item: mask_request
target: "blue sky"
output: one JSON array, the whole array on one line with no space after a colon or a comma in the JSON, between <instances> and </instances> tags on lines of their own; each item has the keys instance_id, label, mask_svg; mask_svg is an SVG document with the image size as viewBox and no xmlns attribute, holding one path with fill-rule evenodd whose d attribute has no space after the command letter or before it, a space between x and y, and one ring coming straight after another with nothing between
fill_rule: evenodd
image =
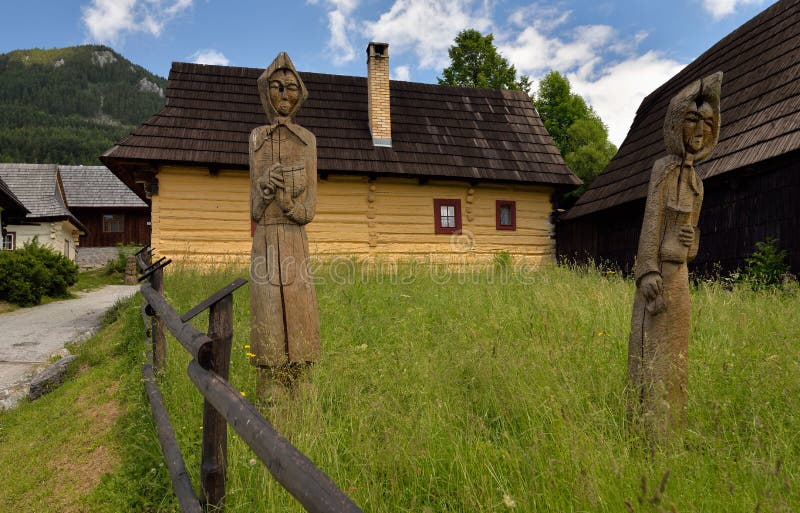
<instances>
[{"instance_id":1,"label":"blue sky","mask_svg":"<svg viewBox=\"0 0 800 513\"><path fill-rule=\"evenodd\" d=\"M390 68L394 79L433 83L448 61L447 50L457 33L467 27L494 34L497 47L519 70L535 80L554 68L569 76L574 89L590 102L609 127L612 142L621 143L642 98L727 34L771 4L771 0L623 0L293 0L273 1L227 0L5 0L0 11L0 53L22 48L48 48L90 43L107 44L132 61L166 78L172 61L199 62L265 68L279 51L287 51L300 71L365 76L365 47L372 40L390 43Z\"/></svg>"}]
</instances>

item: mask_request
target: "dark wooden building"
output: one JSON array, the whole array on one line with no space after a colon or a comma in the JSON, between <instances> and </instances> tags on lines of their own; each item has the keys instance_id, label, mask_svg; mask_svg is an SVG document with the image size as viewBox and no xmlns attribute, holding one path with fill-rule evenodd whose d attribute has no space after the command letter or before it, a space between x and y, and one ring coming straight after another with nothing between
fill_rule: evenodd
<instances>
[{"instance_id":1,"label":"dark wooden building","mask_svg":"<svg viewBox=\"0 0 800 513\"><path fill-rule=\"evenodd\" d=\"M145 245L150 243L150 207L107 168L103 166L59 166L60 173L68 208L88 229L86 234L80 236L80 247L112 247L121 244L130 244Z\"/></svg>"},{"instance_id":2,"label":"dark wooden building","mask_svg":"<svg viewBox=\"0 0 800 513\"><path fill-rule=\"evenodd\" d=\"M725 72L722 87L722 125L718 146L710 158L696 167L705 185L705 197L700 222L700 250L694 265L697 271L711 271L719 264L724 271L744 266L745 259L753 253L756 243L768 237L778 238L781 249L788 249L793 272L800 272L800 164L800 0L784 0L776 3L724 38L642 101L630 130L614 159L570 210L557 221L557 251L560 259L610 261L628 270L633 265L652 163L666 153L662 134L665 112L671 98L690 82L719 71Z\"/></svg>"}]
</instances>

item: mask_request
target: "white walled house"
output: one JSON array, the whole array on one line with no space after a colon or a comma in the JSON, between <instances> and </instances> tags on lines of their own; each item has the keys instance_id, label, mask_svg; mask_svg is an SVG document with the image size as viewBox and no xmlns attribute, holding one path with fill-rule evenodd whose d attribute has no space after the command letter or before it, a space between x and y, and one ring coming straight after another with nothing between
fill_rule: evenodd
<instances>
[{"instance_id":1,"label":"white walled house","mask_svg":"<svg viewBox=\"0 0 800 513\"><path fill-rule=\"evenodd\" d=\"M57 165L27 164L0 164L0 178L11 192L27 211L24 215L18 211L13 215L6 215L3 219L3 248L13 250L37 238L40 244L47 246L73 260L75 259L79 236L87 230L67 208L64 190Z\"/></svg>"},{"instance_id":2,"label":"white walled house","mask_svg":"<svg viewBox=\"0 0 800 513\"><path fill-rule=\"evenodd\" d=\"M28 211L0 177L0 250L10 250L14 249L15 243L15 233L6 231L6 225L8 220L15 217L20 218L26 215Z\"/></svg>"}]
</instances>

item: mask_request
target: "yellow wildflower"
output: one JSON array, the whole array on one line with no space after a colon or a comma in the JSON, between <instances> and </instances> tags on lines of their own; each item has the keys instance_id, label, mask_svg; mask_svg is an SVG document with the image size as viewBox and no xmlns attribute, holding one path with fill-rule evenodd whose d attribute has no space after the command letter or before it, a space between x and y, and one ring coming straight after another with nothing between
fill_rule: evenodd
<instances>
[{"instance_id":1,"label":"yellow wildflower","mask_svg":"<svg viewBox=\"0 0 800 513\"><path fill-rule=\"evenodd\" d=\"M246 356L249 358L255 357L256 355L254 353L248 352L247 351Z\"/></svg>"},{"instance_id":2,"label":"yellow wildflower","mask_svg":"<svg viewBox=\"0 0 800 513\"><path fill-rule=\"evenodd\" d=\"M251 347L251 345L249 344L245 344L244 346L243 344L243 349L249 350Z\"/></svg>"}]
</instances>

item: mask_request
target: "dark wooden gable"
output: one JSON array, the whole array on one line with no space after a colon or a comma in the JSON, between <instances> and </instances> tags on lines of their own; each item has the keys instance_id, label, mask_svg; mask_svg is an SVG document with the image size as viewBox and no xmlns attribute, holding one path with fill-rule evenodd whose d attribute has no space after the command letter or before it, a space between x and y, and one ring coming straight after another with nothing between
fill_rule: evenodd
<instances>
[{"instance_id":1,"label":"dark wooden gable","mask_svg":"<svg viewBox=\"0 0 800 513\"><path fill-rule=\"evenodd\" d=\"M800 0L783 0L768 8L719 42L641 102L630 131L614 159L562 219L573 219L644 198L653 162L665 154L662 131L666 109L672 97L691 82L720 70L724 72L722 88L722 125L718 147L707 161L698 166L698 171L703 179L715 177L739 169L751 168L766 160L800 149Z\"/></svg>"}]
</instances>

